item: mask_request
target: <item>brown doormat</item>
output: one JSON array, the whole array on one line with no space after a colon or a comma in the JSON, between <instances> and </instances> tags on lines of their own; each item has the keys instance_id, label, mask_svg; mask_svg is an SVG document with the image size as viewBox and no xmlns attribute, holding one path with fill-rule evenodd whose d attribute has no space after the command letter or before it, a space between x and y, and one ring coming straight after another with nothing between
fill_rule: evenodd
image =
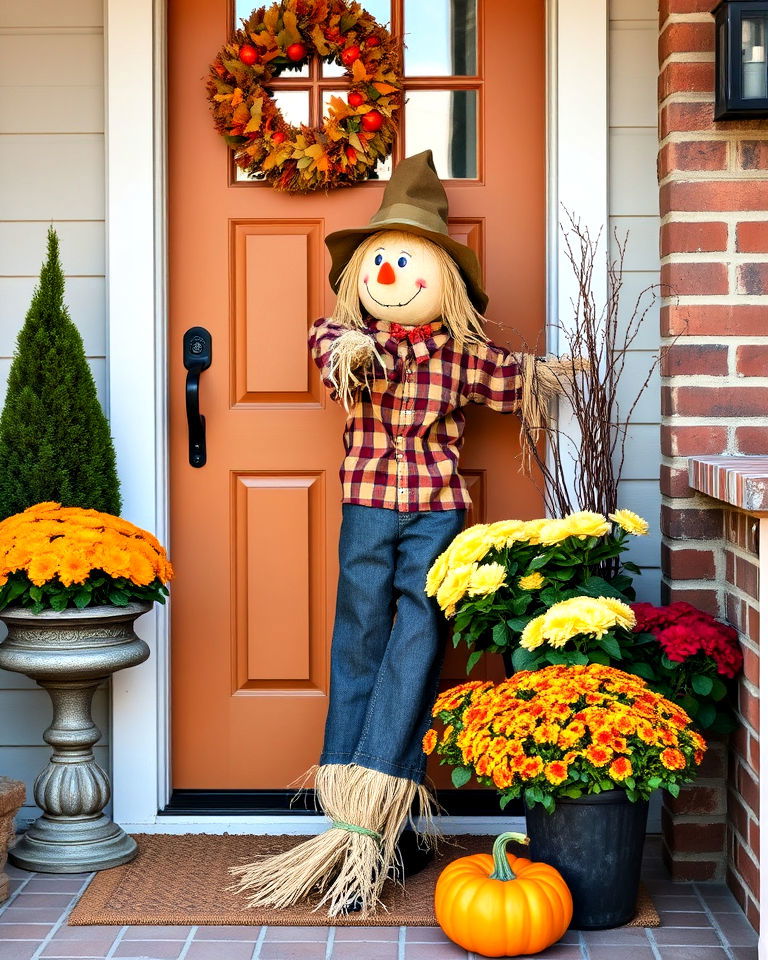
<instances>
[{"instance_id":1,"label":"brown doormat","mask_svg":"<svg viewBox=\"0 0 768 960\"><path fill-rule=\"evenodd\" d=\"M383 899L387 908L363 919L356 914L330 919L323 910L314 910L307 904L284 910L244 908L244 898L226 889L231 882L227 867L267 854L276 854L307 838L298 836L231 835L186 834L182 835L136 835L140 852L132 862L97 874L76 905L68 921L70 925L184 925L369 926L433 926L437 924L433 908L433 892L439 874L446 864L457 857L490 850L492 838L488 836L456 836L446 838L433 862L421 872L408 879L405 889L390 883ZM629 926L660 926L659 916L646 890L641 888L636 916Z\"/></svg>"}]
</instances>

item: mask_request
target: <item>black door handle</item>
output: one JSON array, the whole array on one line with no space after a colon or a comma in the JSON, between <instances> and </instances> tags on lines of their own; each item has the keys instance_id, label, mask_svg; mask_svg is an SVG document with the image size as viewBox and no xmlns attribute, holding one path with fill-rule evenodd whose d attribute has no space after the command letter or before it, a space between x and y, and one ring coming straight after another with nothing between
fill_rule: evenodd
<instances>
[{"instance_id":1,"label":"black door handle","mask_svg":"<svg viewBox=\"0 0 768 960\"><path fill-rule=\"evenodd\" d=\"M203 467L206 462L206 444L205 417L200 414L199 399L199 379L202 372L210 367L212 358L212 338L210 332L202 327L192 327L185 332L183 340L184 365L187 370L186 387L186 408L189 444L189 463L194 467Z\"/></svg>"}]
</instances>

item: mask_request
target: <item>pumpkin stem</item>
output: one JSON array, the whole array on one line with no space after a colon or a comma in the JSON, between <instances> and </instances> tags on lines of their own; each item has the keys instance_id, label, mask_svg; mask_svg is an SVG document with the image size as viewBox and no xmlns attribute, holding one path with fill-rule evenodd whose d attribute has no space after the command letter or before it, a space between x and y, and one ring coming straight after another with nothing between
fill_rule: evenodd
<instances>
[{"instance_id":1,"label":"pumpkin stem","mask_svg":"<svg viewBox=\"0 0 768 960\"><path fill-rule=\"evenodd\" d=\"M515 880L516 876L511 867L508 860L506 850L507 844L512 841L523 844L529 844L530 840L526 835L514 832L507 832L498 836L494 842L492 852L494 863L494 870L490 878L504 881Z\"/></svg>"}]
</instances>

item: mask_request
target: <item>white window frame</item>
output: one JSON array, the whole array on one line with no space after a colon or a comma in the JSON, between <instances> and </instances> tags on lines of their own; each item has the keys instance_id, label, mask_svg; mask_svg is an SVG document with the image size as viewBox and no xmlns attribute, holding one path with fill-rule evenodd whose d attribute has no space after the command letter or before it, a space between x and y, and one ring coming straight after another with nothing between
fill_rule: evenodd
<instances>
[{"instance_id":1,"label":"white window frame","mask_svg":"<svg viewBox=\"0 0 768 960\"><path fill-rule=\"evenodd\" d=\"M166 143L165 0L105 0L105 49L107 128L107 278L109 411L122 485L125 516L169 543L167 372ZM576 212L590 228L608 225L608 0L547 0L547 313L550 326L549 349L560 349L554 326L558 317L568 317L573 290L558 227L562 205ZM323 827L316 817L158 817L170 795L170 732L169 608L158 605L138 622L138 630L151 647L151 657L144 665L115 674L112 686L112 767L114 818L128 830L147 832L309 832ZM494 833L496 818L446 818L445 831Z\"/></svg>"}]
</instances>

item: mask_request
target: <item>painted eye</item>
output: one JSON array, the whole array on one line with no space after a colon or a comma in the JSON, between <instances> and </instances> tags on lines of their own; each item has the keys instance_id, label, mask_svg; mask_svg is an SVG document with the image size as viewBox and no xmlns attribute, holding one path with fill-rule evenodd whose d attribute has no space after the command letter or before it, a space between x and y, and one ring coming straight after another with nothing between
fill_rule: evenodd
<instances>
[{"instance_id":1,"label":"painted eye","mask_svg":"<svg viewBox=\"0 0 768 960\"><path fill-rule=\"evenodd\" d=\"M403 268L407 265L408 261L406 257L402 256L398 259L397 263L398 267Z\"/></svg>"},{"instance_id":2,"label":"painted eye","mask_svg":"<svg viewBox=\"0 0 768 960\"><path fill-rule=\"evenodd\" d=\"M377 254L374 259L375 266L379 266L382 262L383 258L382 254Z\"/></svg>"}]
</instances>

